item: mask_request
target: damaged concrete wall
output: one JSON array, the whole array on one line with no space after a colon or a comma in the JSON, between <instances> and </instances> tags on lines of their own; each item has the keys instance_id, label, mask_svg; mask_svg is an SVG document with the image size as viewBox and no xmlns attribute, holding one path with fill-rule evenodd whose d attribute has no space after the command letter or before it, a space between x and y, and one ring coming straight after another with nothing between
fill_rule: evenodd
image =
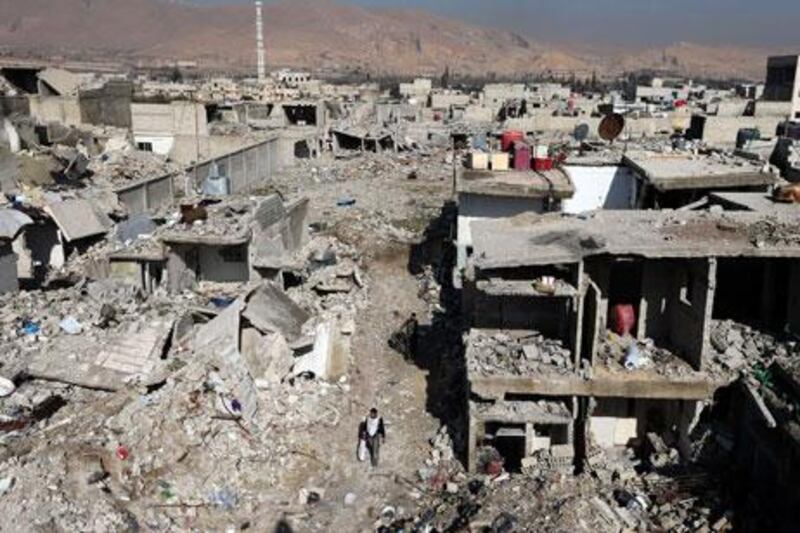
<instances>
[{"instance_id":1,"label":"damaged concrete wall","mask_svg":"<svg viewBox=\"0 0 800 533\"><path fill-rule=\"evenodd\" d=\"M307 223L309 201L305 197L285 207L279 196L275 195L262 202L255 215L256 224L253 230L252 246L250 251L253 266L261 268L280 268L285 254L294 252L303 246L308 240Z\"/></svg>"},{"instance_id":2,"label":"damaged concrete wall","mask_svg":"<svg viewBox=\"0 0 800 533\"><path fill-rule=\"evenodd\" d=\"M272 175L285 165L281 150L282 146L280 138L274 136L273 138L218 156L187 169L187 172L201 182L208 174L211 167L215 162L221 175L230 178L231 182L232 193L243 193L265 185ZM199 186L200 182L194 185Z\"/></svg>"},{"instance_id":3,"label":"damaged concrete wall","mask_svg":"<svg viewBox=\"0 0 800 533\"><path fill-rule=\"evenodd\" d=\"M7 117L11 115L20 115L29 116L31 113L31 105L27 96L0 96L0 117Z\"/></svg>"},{"instance_id":4,"label":"damaged concrete wall","mask_svg":"<svg viewBox=\"0 0 800 533\"><path fill-rule=\"evenodd\" d=\"M121 204L125 206L129 215L136 215L162 206L171 204L174 198L174 177L171 175L164 175L141 181L122 187L117 188L115 191Z\"/></svg>"},{"instance_id":5,"label":"damaged concrete wall","mask_svg":"<svg viewBox=\"0 0 800 533\"><path fill-rule=\"evenodd\" d=\"M671 432L677 440L687 432L685 413L692 409L697 402L665 399L596 398L596 406L589 418L589 432L595 443L604 448L624 446L643 441L648 433L652 432L662 436Z\"/></svg>"},{"instance_id":6,"label":"damaged concrete wall","mask_svg":"<svg viewBox=\"0 0 800 533\"><path fill-rule=\"evenodd\" d=\"M40 123L57 122L67 126L78 126L82 124L81 108L77 97L46 97L38 96L30 96L30 115Z\"/></svg>"},{"instance_id":7,"label":"damaged concrete wall","mask_svg":"<svg viewBox=\"0 0 800 533\"><path fill-rule=\"evenodd\" d=\"M168 287L171 292L179 292L185 289L193 287L196 282L202 281L225 282L245 282L250 280L250 274L247 244L229 246L200 244L168 244L169 250L167 264Z\"/></svg>"},{"instance_id":8,"label":"damaged concrete wall","mask_svg":"<svg viewBox=\"0 0 800 533\"><path fill-rule=\"evenodd\" d=\"M549 337L566 341L570 339L571 315L571 300L564 298L535 298L520 296L495 296L479 295L474 301L473 327L491 329L507 329L536 330Z\"/></svg>"},{"instance_id":9,"label":"damaged concrete wall","mask_svg":"<svg viewBox=\"0 0 800 533\"><path fill-rule=\"evenodd\" d=\"M175 101L165 104L133 103L131 107L132 119L132 128L135 135L175 136L179 135L192 136L205 136L209 135L206 111L204 104L182 101Z\"/></svg>"},{"instance_id":10,"label":"damaged concrete wall","mask_svg":"<svg viewBox=\"0 0 800 533\"><path fill-rule=\"evenodd\" d=\"M713 261L706 259L677 261L647 261L643 263L642 276L642 294L638 330L640 339L651 338L660 346L679 354L698 371L701 367L703 358L708 346L708 330L713 302L715 269Z\"/></svg>"},{"instance_id":11,"label":"damaged concrete wall","mask_svg":"<svg viewBox=\"0 0 800 533\"><path fill-rule=\"evenodd\" d=\"M670 309L671 321L670 339L675 351L680 352L696 371L701 369L704 356L709 344L709 322L715 287L714 279L716 263L705 259L691 260L686 268L676 271L675 287L677 294L673 293L672 302Z\"/></svg>"},{"instance_id":12,"label":"damaged concrete wall","mask_svg":"<svg viewBox=\"0 0 800 533\"><path fill-rule=\"evenodd\" d=\"M0 246L0 294L18 291L19 285L17 271L17 256L12 250L9 244L4 244Z\"/></svg>"},{"instance_id":13,"label":"damaged concrete wall","mask_svg":"<svg viewBox=\"0 0 800 533\"><path fill-rule=\"evenodd\" d=\"M131 83L115 81L107 83L103 88L79 92L79 102L81 122L87 124L112 126L129 129L132 125L131 106L133 87Z\"/></svg>"}]
</instances>

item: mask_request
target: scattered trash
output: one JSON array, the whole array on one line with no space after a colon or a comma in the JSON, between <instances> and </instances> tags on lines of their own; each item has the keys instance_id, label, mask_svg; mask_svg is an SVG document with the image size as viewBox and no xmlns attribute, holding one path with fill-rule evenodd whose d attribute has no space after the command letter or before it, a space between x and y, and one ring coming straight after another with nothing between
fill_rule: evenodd
<instances>
[{"instance_id":1,"label":"scattered trash","mask_svg":"<svg viewBox=\"0 0 800 533\"><path fill-rule=\"evenodd\" d=\"M0 376L0 398L8 397L15 392L16 388L15 384L10 380L4 377Z\"/></svg>"},{"instance_id":2,"label":"scattered trash","mask_svg":"<svg viewBox=\"0 0 800 533\"><path fill-rule=\"evenodd\" d=\"M59 323L59 327L65 332L70 335L75 335L79 334L83 330L82 326L78 320L71 316L67 316Z\"/></svg>"},{"instance_id":3,"label":"scattered trash","mask_svg":"<svg viewBox=\"0 0 800 533\"><path fill-rule=\"evenodd\" d=\"M357 455L360 462L366 461L368 457L368 451L366 441L365 439L360 439L359 441Z\"/></svg>"},{"instance_id":4,"label":"scattered trash","mask_svg":"<svg viewBox=\"0 0 800 533\"><path fill-rule=\"evenodd\" d=\"M340 207L350 207L355 205L356 204L356 200L352 198L342 198L337 201L337 206Z\"/></svg>"},{"instance_id":5,"label":"scattered trash","mask_svg":"<svg viewBox=\"0 0 800 533\"><path fill-rule=\"evenodd\" d=\"M635 342L628 347L624 362L624 365L627 370L637 370L646 367L650 362L649 358L642 353Z\"/></svg>"},{"instance_id":6,"label":"scattered trash","mask_svg":"<svg viewBox=\"0 0 800 533\"><path fill-rule=\"evenodd\" d=\"M224 487L222 488L217 488L212 491L209 497L211 503L226 510L231 510L236 507L238 500L236 493L228 487Z\"/></svg>"},{"instance_id":7,"label":"scattered trash","mask_svg":"<svg viewBox=\"0 0 800 533\"><path fill-rule=\"evenodd\" d=\"M128 459L130 454L128 449L124 446L120 445L121 446L118 446L115 453L118 459L124 461Z\"/></svg>"},{"instance_id":8,"label":"scattered trash","mask_svg":"<svg viewBox=\"0 0 800 533\"><path fill-rule=\"evenodd\" d=\"M0 478L0 496L4 495L10 491L14 484L15 478L10 476L8 477Z\"/></svg>"},{"instance_id":9,"label":"scattered trash","mask_svg":"<svg viewBox=\"0 0 800 533\"><path fill-rule=\"evenodd\" d=\"M34 336L39 334L41 330L40 324L29 320L25 320L22 325L22 332L30 336Z\"/></svg>"}]
</instances>

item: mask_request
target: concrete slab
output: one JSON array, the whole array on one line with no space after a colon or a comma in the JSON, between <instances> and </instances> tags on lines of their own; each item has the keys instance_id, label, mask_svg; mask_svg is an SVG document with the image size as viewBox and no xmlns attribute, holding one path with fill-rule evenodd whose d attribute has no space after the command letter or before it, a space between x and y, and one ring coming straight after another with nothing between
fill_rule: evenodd
<instances>
[{"instance_id":1,"label":"concrete slab","mask_svg":"<svg viewBox=\"0 0 800 533\"><path fill-rule=\"evenodd\" d=\"M157 321L142 325L138 332L118 335L101 344L95 343L83 337L67 337L59 340L58 345L39 353L33 357L29 365L28 372L32 377L62 382L100 390L117 390L124 387L131 378L140 377L146 382L148 377L153 376L161 363L161 356L166 343L172 332L172 321Z\"/></svg>"},{"instance_id":2,"label":"concrete slab","mask_svg":"<svg viewBox=\"0 0 800 533\"><path fill-rule=\"evenodd\" d=\"M298 338L302 332L302 327L309 318L308 313L292 301L281 288L272 283L265 283L248 295L246 299L246 307L241 315L246 319L256 328L263 333L281 333L287 340L292 341Z\"/></svg>"}]
</instances>

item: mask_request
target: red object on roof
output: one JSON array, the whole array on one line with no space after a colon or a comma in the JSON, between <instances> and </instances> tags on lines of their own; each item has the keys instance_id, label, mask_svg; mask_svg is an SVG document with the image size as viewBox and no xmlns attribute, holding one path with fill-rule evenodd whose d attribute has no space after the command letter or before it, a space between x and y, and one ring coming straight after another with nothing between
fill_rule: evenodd
<instances>
[{"instance_id":1,"label":"red object on roof","mask_svg":"<svg viewBox=\"0 0 800 533\"><path fill-rule=\"evenodd\" d=\"M538 172L541 171L545 171L552 170L554 165L553 159L548 157L549 158L534 158L533 162L533 166L534 170Z\"/></svg>"},{"instance_id":2,"label":"red object on roof","mask_svg":"<svg viewBox=\"0 0 800 533\"><path fill-rule=\"evenodd\" d=\"M688 104L687 100L683 99L679 99L674 101L674 106L675 108L684 107L688 105Z\"/></svg>"},{"instance_id":3,"label":"red object on roof","mask_svg":"<svg viewBox=\"0 0 800 533\"><path fill-rule=\"evenodd\" d=\"M618 304L614 306L613 305L612 314L614 321L614 330L618 335L623 336L629 335L633 330L636 324L636 318L634 306L630 304Z\"/></svg>"},{"instance_id":4,"label":"red object on roof","mask_svg":"<svg viewBox=\"0 0 800 533\"><path fill-rule=\"evenodd\" d=\"M515 142L523 141L525 138L524 132L516 130L510 130L503 133L501 137L501 147L502 151L506 152L510 151L513 146Z\"/></svg>"},{"instance_id":5,"label":"red object on roof","mask_svg":"<svg viewBox=\"0 0 800 533\"><path fill-rule=\"evenodd\" d=\"M523 142L515 142L513 146L513 166L516 171L528 171L531 167L531 147L527 144Z\"/></svg>"}]
</instances>

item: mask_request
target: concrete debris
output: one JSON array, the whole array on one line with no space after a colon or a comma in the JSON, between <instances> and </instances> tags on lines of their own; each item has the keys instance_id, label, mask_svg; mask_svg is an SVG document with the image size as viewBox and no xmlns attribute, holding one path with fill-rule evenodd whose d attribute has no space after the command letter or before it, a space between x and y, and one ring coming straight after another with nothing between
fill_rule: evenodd
<instances>
[{"instance_id":1,"label":"concrete debris","mask_svg":"<svg viewBox=\"0 0 800 533\"><path fill-rule=\"evenodd\" d=\"M781 140L757 139L751 121L774 128L790 112L777 102L658 78L628 98L601 79L589 83L491 83L478 92L452 88L447 71L440 88L423 78L384 93L378 84L329 83L286 69L259 81L194 77L180 83L138 78L134 88L106 74L72 74L58 68L0 68L0 294L0 529L95 531L237 530L278 531L676 531L783 530L797 507L792 450L799 438L795 263L800 256L795 190L781 180L797 181L793 124L781 124ZM360 426L374 406L387 427L377 468L359 456ZM749 127L735 138L724 118ZM781 160L767 163L773 145Z\"/></svg>"},{"instance_id":2,"label":"concrete debris","mask_svg":"<svg viewBox=\"0 0 800 533\"><path fill-rule=\"evenodd\" d=\"M535 373L548 373L567 374L571 372L573 368L570 353L560 340L550 339L537 332L530 332L519 335L512 332L499 332L491 335L486 334L477 335L472 341L475 356L471 358L469 364L474 367L470 371L480 373L493 373L499 371L507 372L516 375L529 375Z\"/></svg>"}]
</instances>

